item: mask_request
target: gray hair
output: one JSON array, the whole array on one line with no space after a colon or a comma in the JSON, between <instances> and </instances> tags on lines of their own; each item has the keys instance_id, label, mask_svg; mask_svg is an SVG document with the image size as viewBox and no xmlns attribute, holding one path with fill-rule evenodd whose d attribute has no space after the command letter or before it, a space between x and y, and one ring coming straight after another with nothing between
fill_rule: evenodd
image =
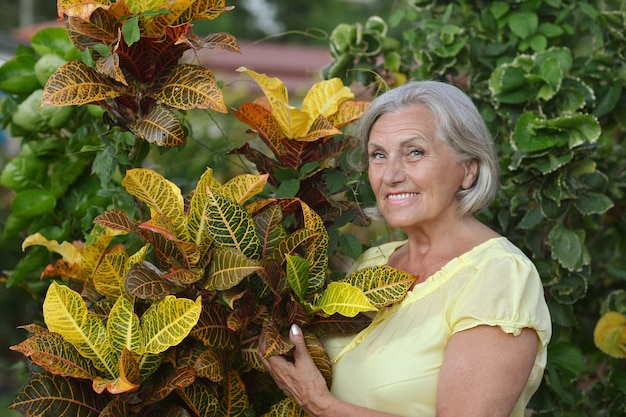
<instances>
[{"instance_id":1,"label":"gray hair","mask_svg":"<svg viewBox=\"0 0 626 417\"><path fill-rule=\"evenodd\" d=\"M492 136L484 120L470 98L460 89L450 84L437 81L412 81L384 93L375 99L360 119L356 132L366 168L367 168L367 147L370 133L375 123L382 115L418 105L428 108L435 118L439 138L449 145L459 157L461 161L475 159L478 163L478 175L473 185L469 188L458 192L456 197L459 201L458 213L462 215L475 212L489 205L494 199L498 189L499 173L499 161Z\"/></svg>"}]
</instances>

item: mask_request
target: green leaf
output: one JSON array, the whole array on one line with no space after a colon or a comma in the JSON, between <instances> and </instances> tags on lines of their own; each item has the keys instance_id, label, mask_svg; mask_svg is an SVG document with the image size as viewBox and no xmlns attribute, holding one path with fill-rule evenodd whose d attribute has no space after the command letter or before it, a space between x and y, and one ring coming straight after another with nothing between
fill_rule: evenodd
<instances>
[{"instance_id":1,"label":"green leaf","mask_svg":"<svg viewBox=\"0 0 626 417\"><path fill-rule=\"evenodd\" d=\"M47 191L38 189L31 189L18 192L10 205L14 214L20 217L27 218L37 217L50 212L56 207L56 199L53 194Z\"/></svg>"},{"instance_id":2,"label":"green leaf","mask_svg":"<svg viewBox=\"0 0 626 417\"><path fill-rule=\"evenodd\" d=\"M543 215L542 211L539 207L535 207L528 211L517 225L516 228L521 229L530 229L538 225L543 219Z\"/></svg>"},{"instance_id":3,"label":"green leaf","mask_svg":"<svg viewBox=\"0 0 626 417\"><path fill-rule=\"evenodd\" d=\"M344 233L339 236L339 246L343 254L351 258L356 260L360 256L363 251L363 246L355 236L351 234Z\"/></svg>"},{"instance_id":4,"label":"green leaf","mask_svg":"<svg viewBox=\"0 0 626 417\"><path fill-rule=\"evenodd\" d=\"M30 42L34 50L41 56L52 53L64 58L75 48L69 38L68 33L65 27L57 26L53 26L44 28L38 31L31 37Z\"/></svg>"},{"instance_id":5,"label":"green leaf","mask_svg":"<svg viewBox=\"0 0 626 417\"><path fill-rule=\"evenodd\" d=\"M130 47L140 39L139 16L135 15L126 20L122 26L122 35L126 44Z\"/></svg>"},{"instance_id":6,"label":"green leaf","mask_svg":"<svg viewBox=\"0 0 626 417\"><path fill-rule=\"evenodd\" d=\"M570 342L564 341L556 341L558 342L551 343L548 348L548 354L550 357L550 365L558 368L560 372L573 378L580 374L584 368L585 364L585 360L582 352L578 346Z\"/></svg>"},{"instance_id":7,"label":"green leaf","mask_svg":"<svg viewBox=\"0 0 626 417\"><path fill-rule=\"evenodd\" d=\"M578 233L557 223L550 231L548 237L548 244L551 250L552 258L556 260L565 268L570 271L578 270L582 266L583 260L584 241Z\"/></svg>"},{"instance_id":8,"label":"green leaf","mask_svg":"<svg viewBox=\"0 0 626 417\"><path fill-rule=\"evenodd\" d=\"M306 260L298 256L294 256L287 254L285 256L287 272L287 279L291 288L301 301L305 298L309 289L308 275L310 266Z\"/></svg>"},{"instance_id":9,"label":"green leaf","mask_svg":"<svg viewBox=\"0 0 626 417\"><path fill-rule=\"evenodd\" d=\"M280 183L275 195L279 198L288 198L296 196L299 190L300 186L300 181L297 179L289 179Z\"/></svg>"},{"instance_id":10,"label":"green leaf","mask_svg":"<svg viewBox=\"0 0 626 417\"><path fill-rule=\"evenodd\" d=\"M517 36L522 39L526 39L536 32L538 25L538 17L536 13L528 12L523 12L519 11L517 12L513 12L509 15L509 19L508 23L509 27L513 33Z\"/></svg>"},{"instance_id":11,"label":"green leaf","mask_svg":"<svg viewBox=\"0 0 626 417\"><path fill-rule=\"evenodd\" d=\"M43 159L31 156L17 156L7 162L0 176L0 184L15 191L20 191L31 188L37 188L43 184L46 178L48 164Z\"/></svg>"},{"instance_id":12,"label":"green leaf","mask_svg":"<svg viewBox=\"0 0 626 417\"><path fill-rule=\"evenodd\" d=\"M6 93L11 94L27 95L42 87L37 77L34 69L36 60L33 56L27 55L18 55L4 63L0 68L0 90Z\"/></svg>"},{"instance_id":13,"label":"green leaf","mask_svg":"<svg viewBox=\"0 0 626 417\"><path fill-rule=\"evenodd\" d=\"M534 152L547 149L560 144L559 138L542 130L544 124L544 120L534 113L528 112L521 115L517 121L512 138L518 149L527 152Z\"/></svg>"},{"instance_id":14,"label":"green leaf","mask_svg":"<svg viewBox=\"0 0 626 417\"><path fill-rule=\"evenodd\" d=\"M581 214L585 215L602 214L606 212L614 206L614 202L606 195L599 193L582 190L578 192L577 198L574 200L574 204Z\"/></svg>"},{"instance_id":15,"label":"green leaf","mask_svg":"<svg viewBox=\"0 0 626 417\"><path fill-rule=\"evenodd\" d=\"M202 308L201 297L198 297L195 301L183 298L177 298L171 295L151 305L142 316L140 320L143 333L143 343L146 353L152 353L157 354L163 352L172 346L178 345L189 333L198 321Z\"/></svg>"}]
</instances>

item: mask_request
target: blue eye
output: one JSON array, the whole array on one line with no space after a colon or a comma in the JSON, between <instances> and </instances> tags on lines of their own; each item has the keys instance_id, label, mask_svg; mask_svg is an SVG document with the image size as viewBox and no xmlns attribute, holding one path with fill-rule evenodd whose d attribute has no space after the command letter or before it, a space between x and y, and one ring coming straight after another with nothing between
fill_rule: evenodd
<instances>
[{"instance_id":1,"label":"blue eye","mask_svg":"<svg viewBox=\"0 0 626 417\"><path fill-rule=\"evenodd\" d=\"M384 154L380 152L375 151L370 154L370 159L382 159L384 158Z\"/></svg>"}]
</instances>

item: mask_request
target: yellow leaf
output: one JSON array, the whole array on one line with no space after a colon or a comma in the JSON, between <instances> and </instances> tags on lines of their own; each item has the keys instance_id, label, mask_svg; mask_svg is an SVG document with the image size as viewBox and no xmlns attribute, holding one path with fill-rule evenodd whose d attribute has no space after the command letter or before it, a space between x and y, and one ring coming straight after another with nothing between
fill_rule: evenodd
<instances>
[{"instance_id":1,"label":"yellow leaf","mask_svg":"<svg viewBox=\"0 0 626 417\"><path fill-rule=\"evenodd\" d=\"M22 250L30 246L37 245L44 246L51 252L61 255L64 261L70 265L79 264L81 257L80 251L73 245L69 242L65 241L60 244L55 240L49 240L39 233L35 233L35 234L28 236L24 241L22 245Z\"/></svg>"},{"instance_id":2,"label":"yellow leaf","mask_svg":"<svg viewBox=\"0 0 626 417\"><path fill-rule=\"evenodd\" d=\"M269 174L258 175L248 174L241 174L231 179L222 186L219 192L226 197L237 202L239 204L243 204L252 197L264 190Z\"/></svg>"},{"instance_id":3,"label":"yellow leaf","mask_svg":"<svg viewBox=\"0 0 626 417\"><path fill-rule=\"evenodd\" d=\"M615 358L626 358L626 316L616 311L612 311L603 315L599 320L594 330L594 341L597 347L603 352Z\"/></svg>"},{"instance_id":4,"label":"yellow leaf","mask_svg":"<svg viewBox=\"0 0 626 417\"><path fill-rule=\"evenodd\" d=\"M143 332L145 352L157 354L163 352L172 346L178 345L189 333L198 321L202 308L201 296L194 301L169 295L150 306L142 316L140 321Z\"/></svg>"},{"instance_id":5,"label":"yellow leaf","mask_svg":"<svg viewBox=\"0 0 626 417\"><path fill-rule=\"evenodd\" d=\"M132 303L124 297L119 297L110 312L107 322L107 327L108 337L111 344L115 351L120 353L125 349L137 354L143 354L142 337L139 318L134 312Z\"/></svg>"},{"instance_id":6,"label":"yellow leaf","mask_svg":"<svg viewBox=\"0 0 626 417\"><path fill-rule=\"evenodd\" d=\"M130 194L136 197L145 203L152 210L163 215L169 219L174 226L177 238L181 240L188 240L188 234L186 222L186 217L184 214L184 200L180 190L175 184L165 178L155 171L148 169L136 168L128 170L122 182L122 184Z\"/></svg>"},{"instance_id":7,"label":"yellow leaf","mask_svg":"<svg viewBox=\"0 0 626 417\"><path fill-rule=\"evenodd\" d=\"M302 135L307 134L308 114L290 105L288 99L288 93L285 84L278 78L270 78L264 74L260 74L241 66L237 71L244 72L253 78L262 89L272 108L272 114L278 122L285 136L289 138L297 137L298 133L304 131Z\"/></svg>"},{"instance_id":8,"label":"yellow leaf","mask_svg":"<svg viewBox=\"0 0 626 417\"><path fill-rule=\"evenodd\" d=\"M128 269L127 264L128 256L123 246L117 246L106 254L96 268L92 276L95 287L98 293L106 297L114 299L119 297L126 292L123 289L125 276Z\"/></svg>"},{"instance_id":9,"label":"yellow leaf","mask_svg":"<svg viewBox=\"0 0 626 417\"><path fill-rule=\"evenodd\" d=\"M75 347L82 356L90 359L98 369L108 372L109 376L116 377L117 369L115 356L108 341L106 329L101 319L93 314L89 314L84 301L78 293L53 281L47 292L43 305L43 312L45 323L51 332L58 333Z\"/></svg>"},{"instance_id":10,"label":"yellow leaf","mask_svg":"<svg viewBox=\"0 0 626 417\"><path fill-rule=\"evenodd\" d=\"M340 104L346 101L354 98L354 94L348 87L344 86L340 78L333 78L333 79L321 81L312 86L306 95L303 101L302 108L309 116L311 121L315 120L320 114L327 118L336 113Z\"/></svg>"},{"instance_id":11,"label":"yellow leaf","mask_svg":"<svg viewBox=\"0 0 626 417\"><path fill-rule=\"evenodd\" d=\"M331 315L337 313L347 317L353 317L362 312L377 310L361 290L349 284L341 282L330 282L321 297L314 303L315 307L321 308L326 314Z\"/></svg>"}]
</instances>

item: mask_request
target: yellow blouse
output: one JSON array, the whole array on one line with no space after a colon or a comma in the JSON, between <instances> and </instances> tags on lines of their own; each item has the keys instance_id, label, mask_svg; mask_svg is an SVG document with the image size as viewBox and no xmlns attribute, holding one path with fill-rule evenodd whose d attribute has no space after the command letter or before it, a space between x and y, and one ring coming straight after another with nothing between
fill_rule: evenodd
<instances>
[{"instance_id":1,"label":"yellow blouse","mask_svg":"<svg viewBox=\"0 0 626 417\"><path fill-rule=\"evenodd\" d=\"M452 334L481 325L500 326L503 331L517 335L526 327L535 329L539 339L537 356L527 384L511 416L522 417L527 403L540 384L546 364L546 350L551 334L551 319L544 299L542 282L534 265L521 251L503 236L485 242L446 264L443 268L413 288L400 303L378 312L371 325L356 335L326 337L323 342L333 362L333 379L331 392L339 398L353 404L402 416L421 417L435 416L437 383L446 345ZM389 243L366 251L354 266L353 271L368 266L386 264L392 253L407 242Z\"/></svg>"}]
</instances>

